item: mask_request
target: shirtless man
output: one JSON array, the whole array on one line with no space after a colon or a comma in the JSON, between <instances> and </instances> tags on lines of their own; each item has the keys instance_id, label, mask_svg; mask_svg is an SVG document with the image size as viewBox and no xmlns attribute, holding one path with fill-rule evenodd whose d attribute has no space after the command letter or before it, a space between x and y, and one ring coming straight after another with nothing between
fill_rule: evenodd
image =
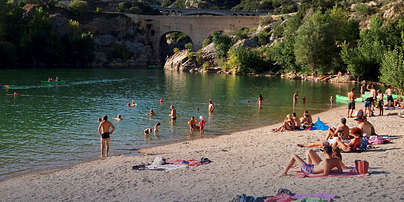
<instances>
[{"instance_id":1,"label":"shirtless man","mask_svg":"<svg viewBox=\"0 0 404 202\"><path fill-rule=\"evenodd\" d=\"M299 130L301 125L301 123L295 112L293 112L292 115L292 119L294 122L294 124L295 128L293 129L298 130Z\"/></svg>"},{"instance_id":2,"label":"shirtless man","mask_svg":"<svg viewBox=\"0 0 404 202\"><path fill-rule=\"evenodd\" d=\"M342 139L350 139L349 134L349 128L346 124L346 120L347 119L343 118L341 120L341 125L336 128L330 128L328 131L328 135L326 139L331 139L333 137L337 137L338 131L341 131L341 135Z\"/></svg>"},{"instance_id":3,"label":"shirtless man","mask_svg":"<svg viewBox=\"0 0 404 202\"><path fill-rule=\"evenodd\" d=\"M208 111L209 113L213 113L213 112L215 108L213 103L211 99L209 99L209 104Z\"/></svg>"},{"instance_id":4,"label":"shirtless man","mask_svg":"<svg viewBox=\"0 0 404 202\"><path fill-rule=\"evenodd\" d=\"M371 112L370 116L373 116L374 109L375 105L375 103L377 99L376 97L377 97L376 89L375 89L374 85L371 85L370 89L369 87L370 95L371 99L372 97L371 104Z\"/></svg>"},{"instance_id":5,"label":"shirtless man","mask_svg":"<svg viewBox=\"0 0 404 202\"><path fill-rule=\"evenodd\" d=\"M294 110L297 102L298 96L298 91L296 91L293 95L293 112Z\"/></svg>"},{"instance_id":6,"label":"shirtless man","mask_svg":"<svg viewBox=\"0 0 404 202\"><path fill-rule=\"evenodd\" d=\"M114 118L115 121L119 121L123 120L122 116L119 114L118 114L116 118Z\"/></svg>"},{"instance_id":7,"label":"shirtless man","mask_svg":"<svg viewBox=\"0 0 404 202\"><path fill-rule=\"evenodd\" d=\"M172 105L171 104L170 109L171 111L169 115L171 118L171 120L174 120L172 121L176 120L176 110L174 106Z\"/></svg>"},{"instance_id":8,"label":"shirtless man","mask_svg":"<svg viewBox=\"0 0 404 202\"><path fill-rule=\"evenodd\" d=\"M375 132L374 126L369 122L365 119L367 118L363 116L355 118L357 119L355 119L356 122L357 120L358 128L362 130L362 134L368 138L373 135L376 135Z\"/></svg>"},{"instance_id":9,"label":"shirtless man","mask_svg":"<svg viewBox=\"0 0 404 202\"><path fill-rule=\"evenodd\" d=\"M295 163L299 165L300 164L301 165L301 169L306 175L310 175L315 174L325 176L329 175L332 169L336 168L338 173L342 173L343 172L342 167L343 164L340 158L333 157L333 151L332 147L328 145L329 146L323 146L324 150L323 154L325 159L323 161L317 154L317 153L312 150L309 150L308 155L308 161L307 163L301 158L295 154L292 157L286 168L284 170L281 175L286 176L288 171L293 167Z\"/></svg>"},{"instance_id":10,"label":"shirtless man","mask_svg":"<svg viewBox=\"0 0 404 202\"><path fill-rule=\"evenodd\" d=\"M362 98L363 94L365 94L365 91L366 85L364 82L361 86L360 93Z\"/></svg>"},{"instance_id":11,"label":"shirtless man","mask_svg":"<svg viewBox=\"0 0 404 202\"><path fill-rule=\"evenodd\" d=\"M356 99L354 91L356 89L352 88L350 92L347 95L347 96L349 100L348 107L348 111L347 116L348 118L352 118L352 114L354 109L355 109L355 97Z\"/></svg>"},{"instance_id":12,"label":"shirtless man","mask_svg":"<svg viewBox=\"0 0 404 202\"><path fill-rule=\"evenodd\" d=\"M388 107L392 107L394 102L393 95L392 97L393 91L389 85L388 87L385 92L385 93L387 96Z\"/></svg>"},{"instance_id":13,"label":"shirtless man","mask_svg":"<svg viewBox=\"0 0 404 202\"><path fill-rule=\"evenodd\" d=\"M109 149L110 135L114 132L115 128L112 123L108 121L108 116L106 115L104 115L102 119L102 122L100 122L98 129L99 134L101 138L101 157L105 157L104 156L108 157L109 151ZM109 130L111 127L111 131ZM103 151L106 150L106 152Z\"/></svg>"}]
</instances>

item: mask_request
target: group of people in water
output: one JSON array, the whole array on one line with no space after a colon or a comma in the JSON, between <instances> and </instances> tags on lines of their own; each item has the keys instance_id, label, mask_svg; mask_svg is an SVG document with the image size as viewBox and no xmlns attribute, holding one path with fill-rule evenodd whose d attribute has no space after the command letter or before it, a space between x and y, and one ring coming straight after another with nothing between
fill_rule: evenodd
<instances>
[{"instance_id":1,"label":"group of people in water","mask_svg":"<svg viewBox=\"0 0 404 202\"><path fill-rule=\"evenodd\" d=\"M109 149L110 135L114 132L115 128L113 124L108 120L108 116L104 115L102 118L98 118L99 125L98 128L98 132L100 136L100 140L101 157L108 157ZM203 135L204 133L205 126L207 122L202 116L199 117L200 121L198 122L193 115L188 123L189 127L191 133L196 130L200 130L200 135ZM144 133L145 137L150 137L152 134L158 138L158 134L160 123L159 121L155 123L153 128L148 128L144 129ZM177 118L177 113L174 105L170 105L170 112L168 115L170 118L170 123L174 124L174 123ZM209 114L213 114L215 107L212 100L210 98L208 101L209 105L208 106L208 110ZM133 99L131 102L126 105L129 107L136 107L137 105ZM154 116L155 112L151 108L149 112L144 115L150 116ZM123 120L122 115L118 114L116 118L114 118L115 121L119 121ZM160 103L164 102L163 98L161 98ZM199 112L199 107L197 107L197 111Z\"/></svg>"}]
</instances>

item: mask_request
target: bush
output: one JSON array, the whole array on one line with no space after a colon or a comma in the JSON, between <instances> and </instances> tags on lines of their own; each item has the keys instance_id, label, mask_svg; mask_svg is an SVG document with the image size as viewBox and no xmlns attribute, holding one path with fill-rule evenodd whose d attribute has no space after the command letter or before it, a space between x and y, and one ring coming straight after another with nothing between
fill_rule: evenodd
<instances>
[{"instance_id":1,"label":"bush","mask_svg":"<svg viewBox=\"0 0 404 202\"><path fill-rule=\"evenodd\" d=\"M213 35L212 41L213 41L215 48L217 52L217 56L220 58L222 58L226 57L228 51L232 45L232 41L231 37L227 36L228 35L221 33L223 32L214 32Z\"/></svg>"},{"instance_id":2,"label":"bush","mask_svg":"<svg viewBox=\"0 0 404 202\"><path fill-rule=\"evenodd\" d=\"M192 51L193 45L192 43L187 43L186 45L185 43L185 47L188 51Z\"/></svg>"},{"instance_id":3,"label":"bush","mask_svg":"<svg viewBox=\"0 0 404 202\"><path fill-rule=\"evenodd\" d=\"M129 2L120 2L118 5L118 11L122 12L127 10L131 7L131 3Z\"/></svg>"},{"instance_id":4,"label":"bush","mask_svg":"<svg viewBox=\"0 0 404 202\"><path fill-rule=\"evenodd\" d=\"M74 0L69 3L68 8L70 11L77 15L82 15L86 13L87 13L88 9L88 5L87 1L81 0Z\"/></svg>"},{"instance_id":5,"label":"bush","mask_svg":"<svg viewBox=\"0 0 404 202\"><path fill-rule=\"evenodd\" d=\"M212 38L210 37L206 38L204 41L203 39L202 47L206 47L207 46L212 42Z\"/></svg>"},{"instance_id":6,"label":"bush","mask_svg":"<svg viewBox=\"0 0 404 202\"><path fill-rule=\"evenodd\" d=\"M270 69L270 64L265 61L263 56L261 54L257 49L253 49L243 48L240 47L236 49L231 49L229 52L229 58L227 62L227 65L233 68L238 72L243 73L248 73L252 72L257 73L261 73L265 71Z\"/></svg>"},{"instance_id":7,"label":"bush","mask_svg":"<svg viewBox=\"0 0 404 202\"><path fill-rule=\"evenodd\" d=\"M142 12L142 11L138 6L134 6L129 8L129 12L135 14L141 14Z\"/></svg>"},{"instance_id":8,"label":"bush","mask_svg":"<svg viewBox=\"0 0 404 202\"><path fill-rule=\"evenodd\" d=\"M119 58L124 60L125 61L131 57L130 53L127 48L125 44L119 44L117 43L113 45L112 50L110 54L111 57L114 58Z\"/></svg>"},{"instance_id":9,"label":"bush","mask_svg":"<svg viewBox=\"0 0 404 202\"><path fill-rule=\"evenodd\" d=\"M385 53L383 58L382 61L380 72L381 73L380 80L381 81L389 85L396 87L401 91L399 92L404 92L404 52L402 48L397 48L392 51L389 51Z\"/></svg>"},{"instance_id":10,"label":"bush","mask_svg":"<svg viewBox=\"0 0 404 202\"><path fill-rule=\"evenodd\" d=\"M98 14L102 13L102 8L97 7L96 10L97 15Z\"/></svg>"},{"instance_id":11,"label":"bush","mask_svg":"<svg viewBox=\"0 0 404 202\"><path fill-rule=\"evenodd\" d=\"M362 17L371 15L375 12L375 8L372 7L362 3L363 4L360 4L356 5L354 9L357 14Z\"/></svg>"},{"instance_id":12,"label":"bush","mask_svg":"<svg viewBox=\"0 0 404 202\"><path fill-rule=\"evenodd\" d=\"M173 50L174 54L176 54L180 51L179 50L178 48L174 48Z\"/></svg>"},{"instance_id":13,"label":"bush","mask_svg":"<svg viewBox=\"0 0 404 202\"><path fill-rule=\"evenodd\" d=\"M206 70L207 69L209 69L210 65L210 63L209 62L205 62L202 66L202 68Z\"/></svg>"},{"instance_id":14,"label":"bush","mask_svg":"<svg viewBox=\"0 0 404 202\"><path fill-rule=\"evenodd\" d=\"M243 28L234 32L235 38L236 40L240 40L248 38L249 30L248 28Z\"/></svg>"},{"instance_id":15,"label":"bush","mask_svg":"<svg viewBox=\"0 0 404 202\"><path fill-rule=\"evenodd\" d=\"M262 26L271 24L273 21L272 16L270 15L266 15L264 16L260 16L259 19L259 24Z\"/></svg>"}]
</instances>

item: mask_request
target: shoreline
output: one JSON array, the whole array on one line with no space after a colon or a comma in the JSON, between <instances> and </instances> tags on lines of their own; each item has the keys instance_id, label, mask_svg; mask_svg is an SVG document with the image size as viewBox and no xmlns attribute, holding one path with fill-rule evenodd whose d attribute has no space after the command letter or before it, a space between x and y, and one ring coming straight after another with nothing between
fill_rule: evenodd
<instances>
[{"instance_id":1,"label":"shoreline","mask_svg":"<svg viewBox=\"0 0 404 202\"><path fill-rule=\"evenodd\" d=\"M67 200L72 201L95 200L108 201L112 200L127 201L205 201L209 200L228 201L238 194L246 193L247 195L262 196L275 195L279 188L286 188L296 193L328 193L335 194L340 197L337 201L394 201L403 200L400 194L404 189L396 186L404 183L400 170L404 164L400 155L404 149L403 142L402 119L395 116L385 116L381 117L369 117L369 121L374 124L378 135L391 135L393 144L378 145L375 151L356 153L343 153L343 162L350 166L355 158L370 161L369 171L372 175L362 178L295 178L292 171L288 177L277 177L279 173L286 164L291 154L296 153L303 157L307 149L297 148L296 143L309 143L323 139L327 131L300 131L277 133L271 132L272 128L279 126L279 123L254 129L218 136L214 138L204 138L141 149L142 156L118 156L86 162L65 169L40 173L32 173L6 180L0 182L0 197L6 201L23 200L37 201L50 200ZM146 163L151 163L158 155L170 160L181 159L199 159L206 156L213 162L206 165L165 172L153 171L132 171L131 166ZM346 106L342 106L312 115L315 121L319 115L322 121L331 126L336 125L346 112ZM353 119L348 119L348 126L355 126ZM375 189L384 191L374 192Z\"/></svg>"},{"instance_id":2,"label":"shoreline","mask_svg":"<svg viewBox=\"0 0 404 202\"><path fill-rule=\"evenodd\" d=\"M141 156L145 154L140 150L145 150L156 147L167 146L176 144L180 144L184 142L191 141L195 141L207 138L212 139L217 138L223 136L227 136L232 135L235 133L239 133L245 131L253 130L266 127L277 127L283 122L279 122L274 124L262 126L254 126L245 130L235 131L219 135L215 134L210 134L201 138L195 133L191 140L185 138L181 140L175 140L168 142L163 143L159 143L156 145L142 145L132 152L120 152L119 154L110 156L107 158L111 158L121 156ZM39 175L61 171L66 169L70 169L81 164L83 164L100 160L104 160L98 156L100 155L96 155L94 156L79 160L78 162L67 163L66 165L60 165L49 168L40 168L25 172L24 171L14 172L18 174L5 174L3 179L0 178L0 183L4 182L10 179L22 177L28 175L32 175L39 174ZM344 106L338 106L315 114L312 114L312 116L316 116L318 114L323 113L336 108L342 107ZM98 150L93 152L98 153Z\"/></svg>"}]
</instances>

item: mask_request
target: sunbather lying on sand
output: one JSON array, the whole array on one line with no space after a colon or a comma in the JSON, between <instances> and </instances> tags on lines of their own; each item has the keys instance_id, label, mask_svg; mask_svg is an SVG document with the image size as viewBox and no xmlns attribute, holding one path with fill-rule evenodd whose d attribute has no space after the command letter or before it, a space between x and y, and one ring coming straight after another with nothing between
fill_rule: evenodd
<instances>
[{"instance_id":1,"label":"sunbather lying on sand","mask_svg":"<svg viewBox=\"0 0 404 202\"><path fill-rule=\"evenodd\" d=\"M342 168L343 164L340 158L336 157L339 154L333 154L333 149L330 145L325 145L324 148L324 160L321 159L317 153L310 149L308 152L308 162L303 161L300 157L295 154L296 155L293 155L290 161L287 166L282 173L282 176L286 176L288 171L293 167L295 163L300 164L302 172L303 172L308 175L311 174L318 174L326 176L330 173L332 169L336 168L338 172L338 173L342 173Z\"/></svg>"},{"instance_id":2,"label":"sunbather lying on sand","mask_svg":"<svg viewBox=\"0 0 404 202\"><path fill-rule=\"evenodd\" d=\"M344 143L340 137L339 136L335 143L335 146L342 150L342 151L347 152L356 151L357 148L361 145L362 141L362 130L359 128L352 128L349 134L355 138L351 139L349 143L345 142Z\"/></svg>"},{"instance_id":3,"label":"sunbather lying on sand","mask_svg":"<svg viewBox=\"0 0 404 202\"><path fill-rule=\"evenodd\" d=\"M294 124L294 123L290 114L288 114L285 119L281 126L278 128L272 130L275 132L283 132L285 130L291 131L294 130L295 125Z\"/></svg>"}]
</instances>

